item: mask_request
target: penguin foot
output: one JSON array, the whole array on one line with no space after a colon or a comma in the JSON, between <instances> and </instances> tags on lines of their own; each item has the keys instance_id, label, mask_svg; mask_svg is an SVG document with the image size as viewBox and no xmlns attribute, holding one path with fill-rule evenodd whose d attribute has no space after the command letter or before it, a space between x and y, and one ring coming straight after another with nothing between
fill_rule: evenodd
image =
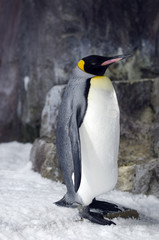
<instances>
[{"instance_id":1,"label":"penguin foot","mask_svg":"<svg viewBox=\"0 0 159 240\"><path fill-rule=\"evenodd\" d=\"M84 207L80 206L81 208L79 210L79 214L81 218L87 219L93 223L95 223L101 225L116 225L113 221L107 220L103 217L103 215L99 213L93 212L90 211L89 207Z\"/></svg>"},{"instance_id":2,"label":"penguin foot","mask_svg":"<svg viewBox=\"0 0 159 240\"><path fill-rule=\"evenodd\" d=\"M71 201L69 201L69 200L66 195L62 198L62 199L54 203L56 205L62 207L73 208L77 208L78 207L78 203Z\"/></svg>"},{"instance_id":3,"label":"penguin foot","mask_svg":"<svg viewBox=\"0 0 159 240\"><path fill-rule=\"evenodd\" d=\"M90 209L95 210L100 213L105 217L110 219L120 217L127 219L125 218L132 218L139 219L139 214L136 210L124 207L123 206L111 203L102 201L99 201L94 199L92 203L89 206Z\"/></svg>"},{"instance_id":4,"label":"penguin foot","mask_svg":"<svg viewBox=\"0 0 159 240\"><path fill-rule=\"evenodd\" d=\"M116 204L103 201L101 201L94 199L90 205L89 206L90 209L95 209L102 213L102 214L106 214L112 212L110 213L119 212L126 211L129 209Z\"/></svg>"}]
</instances>

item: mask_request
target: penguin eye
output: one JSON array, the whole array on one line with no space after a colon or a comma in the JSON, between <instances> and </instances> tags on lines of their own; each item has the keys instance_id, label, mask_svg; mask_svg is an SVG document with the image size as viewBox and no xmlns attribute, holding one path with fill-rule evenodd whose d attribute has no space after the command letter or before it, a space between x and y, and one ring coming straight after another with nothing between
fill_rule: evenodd
<instances>
[{"instance_id":1,"label":"penguin eye","mask_svg":"<svg viewBox=\"0 0 159 240\"><path fill-rule=\"evenodd\" d=\"M96 65L96 62L92 62L91 65L94 65L92 66Z\"/></svg>"}]
</instances>

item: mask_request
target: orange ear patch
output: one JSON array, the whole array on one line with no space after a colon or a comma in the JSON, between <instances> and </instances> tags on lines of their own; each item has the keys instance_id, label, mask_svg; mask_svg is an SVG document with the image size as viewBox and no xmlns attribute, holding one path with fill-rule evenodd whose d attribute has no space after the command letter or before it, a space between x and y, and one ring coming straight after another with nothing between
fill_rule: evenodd
<instances>
[{"instance_id":1,"label":"orange ear patch","mask_svg":"<svg viewBox=\"0 0 159 240\"><path fill-rule=\"evenodd\" d=\"M85 72L84 68L85 62L82 60L81 59L78 63L78 67L83 71Z\"/></svg>"}]
</instances>

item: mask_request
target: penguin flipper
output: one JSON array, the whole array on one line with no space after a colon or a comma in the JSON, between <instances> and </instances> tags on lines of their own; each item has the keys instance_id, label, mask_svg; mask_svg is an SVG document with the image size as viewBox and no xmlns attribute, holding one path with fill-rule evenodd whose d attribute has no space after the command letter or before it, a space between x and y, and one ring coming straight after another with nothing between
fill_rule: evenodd
<instances>
[{"instance_id":1,"label":"penguin flipper","mask_svg":"<svg viewBox=\"0 0 159 240\"><path fill-rule=\"evenodd\" d=\"M82 123L86 112L87 106L87 101L90 85L90 81L91 79L90 78L86 80L82 86L82 91L80 94L80 96L77 95L75 100L74 102L76 111L74 111L71 117L70 132L70 136L72 148L73 157L74 167L74 180L75 192L77 192L80 185L81 179L81 147L80 138L79 129Z\"/></svg>"},{"instance_id":2,"label":"penguin flipper","mask_svg":"<svg viewBox=\"0 0 159 240\"><path fill-rule=\"evenodd\" d=\"M75 191L76 193L78 189L80 184L81 178L81 153L80 142L79 131L77 123L77 119L76 121L74 114L71 119L71 126L69 132L71 140L72 152L73 157L74 173L74 185Z\"/></svg>"},{"instance_id":3,"label":"penguin flipper","mask_svg":"<svg viewBox=\"0 0 159 240\"><path fill-rule=\"evenodd\" d=\"M91 212L88 206L87 207L83 207L81 211L80 212L80 217L86 219L87 219L93 223L101 225L117 225L112 221L108 220L104 218L102 214L94 212Z\"/></svg>"}]
</instances>

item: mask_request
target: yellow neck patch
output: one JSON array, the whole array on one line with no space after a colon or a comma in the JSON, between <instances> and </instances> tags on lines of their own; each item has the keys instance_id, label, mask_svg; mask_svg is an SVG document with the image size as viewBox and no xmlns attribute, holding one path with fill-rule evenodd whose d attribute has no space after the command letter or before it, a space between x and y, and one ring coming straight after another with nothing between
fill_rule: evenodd
<instances>
[{"instance_id":1,"label":"yellow neck patch","mask_svg":"<svg viewBox=\"0 0 159 240\"><path fill-rule=\"evenodd\" d=\"M81 59L78 63L78 67L83 71L85 72L84 68L85 62L82 60Z\"/></svg>"},{"instance_id":2,"label":"yellow neck patch","mask_svg":"<svg viewBox=\"0 0 159 240\"><path fill-rule=\"evenodd\" d=\"M110 90L114 89L113 88L113 86L109 78L105 76L95 76L97 77L93 77L91 80L91 87L103 89Z\"/></svg>"}]
</instances>

